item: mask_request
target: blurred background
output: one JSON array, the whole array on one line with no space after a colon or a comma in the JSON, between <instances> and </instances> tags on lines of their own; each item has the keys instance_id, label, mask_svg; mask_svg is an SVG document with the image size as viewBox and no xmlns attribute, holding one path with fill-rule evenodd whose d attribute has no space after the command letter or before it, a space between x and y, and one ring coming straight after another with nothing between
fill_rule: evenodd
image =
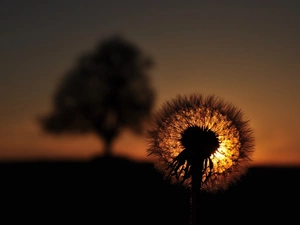
<instances>
[{"instance_id":1,"label":"blurred background","mask_svg":"<svg viewBox=\"0 0 300 225\"><path fill-rule=\"evenodd\" d=\"M233 103L242 110L246 118L250 120L255 133L256 145L252 165L282 165L287 166L300 165L300 143L298 139L300 123L298 116L300 105L299 73L300 69L300 2L287 0L283 1L256 0L248 1L135 1L110 0L96 1L65 0L57 1L18 0L14 1L5 0L1 2L0 13L1 23L0 50L0 159L4 161L27 160L88 159L102 153L104 146L103 140L93 133L78 135L50 135L42 131L41 127L37 120L38 116L49 113L53 108L53 98L57 88L67 71L73 68L81 54L94 50L100 41L111 35L118 34L132 42L155 62L149 74L150 82L155 92L154 112L165 101L174 97L178 94L197 92L205 94L216 94ZM114 154L143 162L152 160L146 154L147 144L144 135L138 135L125 128L112 144Z\"/></svg>"}]
</instances>

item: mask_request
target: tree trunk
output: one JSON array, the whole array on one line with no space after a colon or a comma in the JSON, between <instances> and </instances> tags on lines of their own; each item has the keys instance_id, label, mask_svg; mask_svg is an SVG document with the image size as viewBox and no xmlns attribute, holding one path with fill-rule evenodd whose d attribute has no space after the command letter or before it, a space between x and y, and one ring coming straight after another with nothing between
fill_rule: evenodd
<instances>
[{"instance_id":1,"label":"tree trunk","mask_svg":"<svg viewBox=\"0 0 300 225\"><path fill-rule=\"evenodd\" d=\"M105 139L104 142L104 157L108 157L112 156L112 140L114 139Z\"/></svg>"},{"instance_id":2,"label":"tree trunk","mask_svg":"<svg viewBox=\"0 0 300 225\"><path fill-rule=\"evenodd\" d=\"M112 156L112 146L113 142L118 134L118 129L117 131L116 127L108 127L104 128L102 124L100 124L96 123L95 126L95 130L99 138L103 140L104 143L103 156ZM98 122L100 123L100 121Z\"/></svg>"}]
</instances>

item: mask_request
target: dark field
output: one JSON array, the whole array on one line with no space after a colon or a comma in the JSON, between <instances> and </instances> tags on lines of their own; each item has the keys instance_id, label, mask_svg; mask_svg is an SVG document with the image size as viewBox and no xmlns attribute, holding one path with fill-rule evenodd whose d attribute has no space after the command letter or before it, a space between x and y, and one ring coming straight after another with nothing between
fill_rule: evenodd
<instances>
[{"instance_id":1,"label":"dark field","mask_svg":"<svg viewBox=\"0 0 300 225\"><path fill-rule=\"evenodd\" d=\"M122 158L114 157L110 158L101 158L88 162L48 162L0 163L1 183L1 219L8 222L1 224L15 224L15 222L42 224L50 223L55 224L174 224L189 225L189 192L185 189L165 182L160 174L154 170L152 164L132 162ZM200 213L203 217L203 224L270 224L275 222L285 224L298 224L300 211L299 200L299 188L300 168L268 167L252 167L244 177L239 182L224 192L213 194L203 194L203 207Z\"/></svg>"}]
</instances>

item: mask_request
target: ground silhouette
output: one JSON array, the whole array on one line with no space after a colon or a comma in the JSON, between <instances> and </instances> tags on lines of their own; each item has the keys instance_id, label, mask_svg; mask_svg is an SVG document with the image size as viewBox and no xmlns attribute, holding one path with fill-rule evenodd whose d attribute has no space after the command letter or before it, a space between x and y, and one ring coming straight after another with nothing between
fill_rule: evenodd
<instances>
[{"instance_id":1,"label":"ground silhouette","mask_svg":"<svg viewBox=\"0 0 300 225\"><path fill-rule=\"evenodd\" d=\"M58 161L6 162L0 163L1 179L1 189L2 219L8 218L11 223L19 221L42 224L46 222L61 223L106 224L128 223L133 224L174 224L188 225L190 212L189 192L185 188L170 184L164 180L159 172L155 170L152 164L132 161L121 157L101 157L96 160L84 161ZM246 175L236 184L230 187L227 191L212 194L204 193L201 198L203 203L201 211L203 224L228 223L232 224L251 223L268 223L283 221L288 224L298 219L299 187L298 178L300 174L300 167L251 167Z\"/></svg>"}]
</instances>

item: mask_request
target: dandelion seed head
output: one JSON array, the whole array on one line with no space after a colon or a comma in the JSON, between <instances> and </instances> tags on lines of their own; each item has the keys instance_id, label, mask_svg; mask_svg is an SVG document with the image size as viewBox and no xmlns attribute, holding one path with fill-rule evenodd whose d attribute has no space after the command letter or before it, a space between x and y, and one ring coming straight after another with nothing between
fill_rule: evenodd
<instances>
[{"instance_id":1,"label":"dandelion seed head","mask_svg":"<svg viewBox=\"0 0 300 225\"><path fill-rule=\"evenodd\" d=\"M195 136L195 141L190 137L183 141L183 136L189 128L195 127L207 132L205 139L211 139L207 135L210 133L215 135L216 142L211 138L212 149L207 152L198 153L200 158L207 159L203 168L201 189L208 192L224 189L230 184L238 180L246 171L251 160L251 156L254 149L254 143L253 132L249 125L249 120L245 120L242 112L231 103L213 95L205 96L201 94L191 94L189 95L179 95L175 98L164 103L159 111L155 114L153 127L148 130L147 136L149 143L148 154L153 155L155 159L154 164L157 169L164 174L165 178L169 178L171 183L180 183L190 188L191 182L191 176L187 173L191 164L189 161L189 156L185 158L183 151L188 148L190 142L193 147L203 151L203 149L199 144L206 142L199 136Z\"/></svg>"}]
</instances>

